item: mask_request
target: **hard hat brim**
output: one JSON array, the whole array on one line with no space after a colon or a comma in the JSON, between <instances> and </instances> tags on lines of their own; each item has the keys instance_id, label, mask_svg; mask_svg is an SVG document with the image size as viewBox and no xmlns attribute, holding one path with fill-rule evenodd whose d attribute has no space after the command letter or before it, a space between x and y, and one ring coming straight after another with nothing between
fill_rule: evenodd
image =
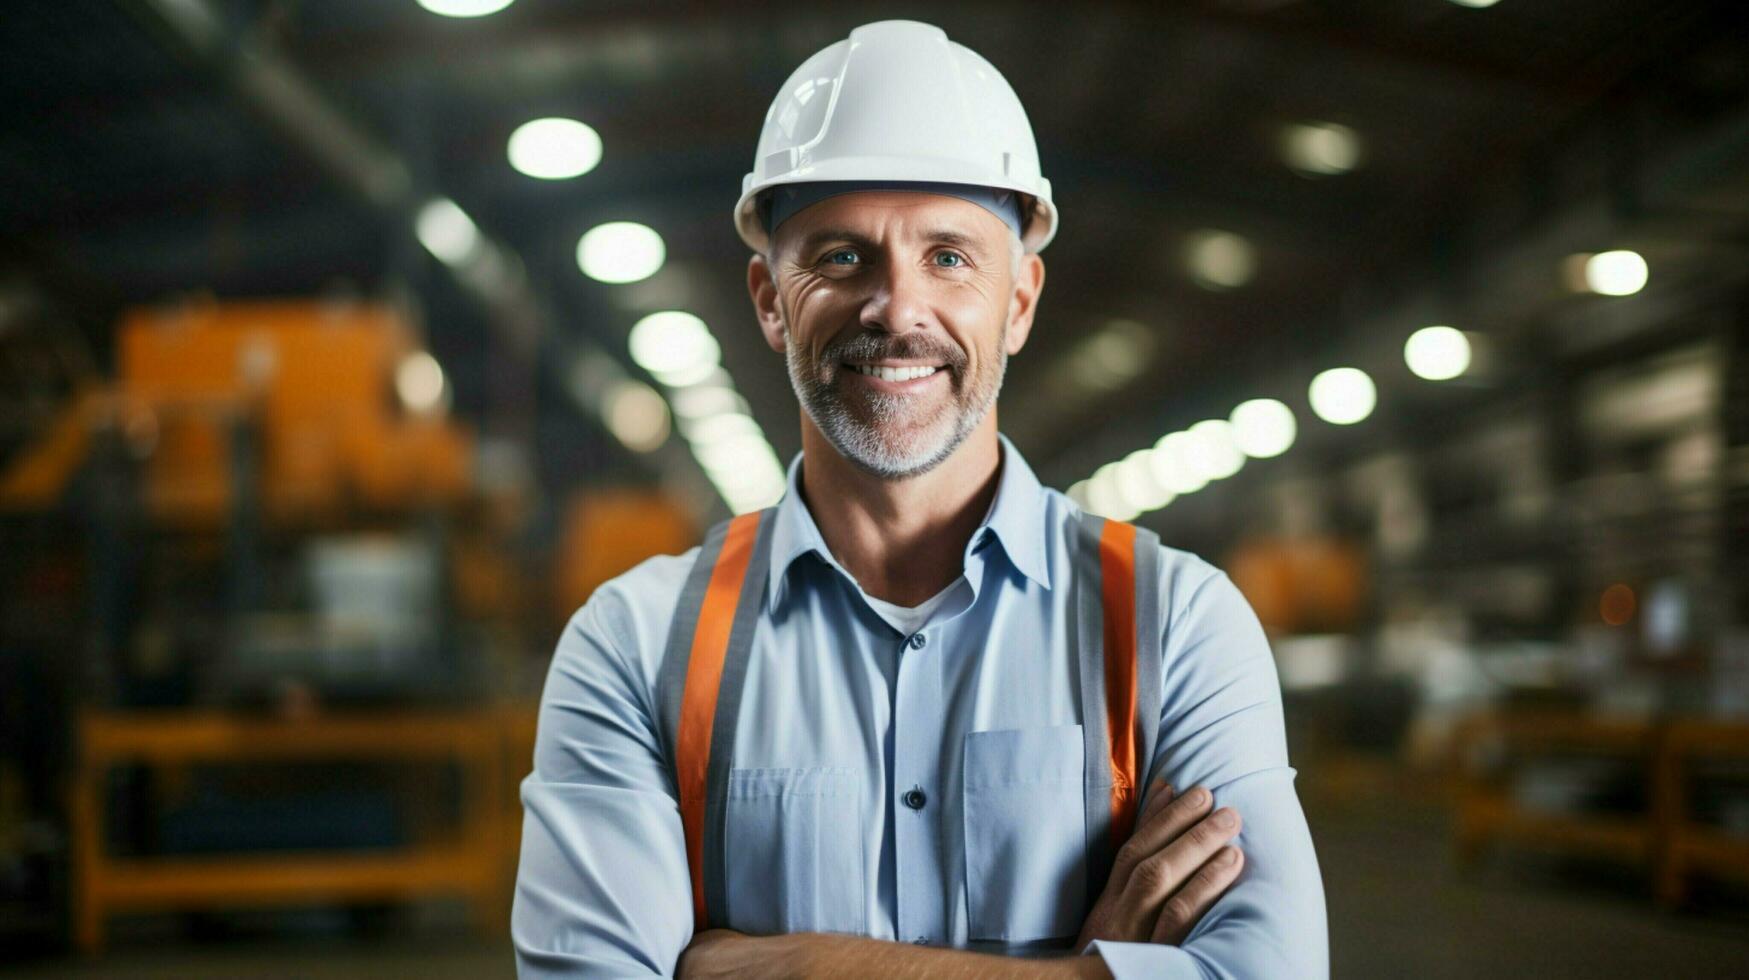
<instances>
[{"instance_id":1,"label":"hard hat brim","mask_svg":"<svg viewBox=\"0 0 1749 980\"><path fill-rule=\"evenodd\" d=\"M1030 187L1019 181L965 179L943 169L941 173L911 172L920 170L915 159L844 159L802 168L753 185L751 173L745 182L747 186L735 207L735 225L741 239L751 249L762 254L768 250L770 242L759 213L760 196L775 187L798 183L914 180L919 183L948 183L1015 191L1022 195L1027 205L1022 211L1026 220L1021 243L1027 252L1039 252L1054 238L1058 223L1057 211L1049 197L1049 183L1041 177L1038 182L1042 187ZM894 177L896 170L905 176Z\"/></svg>"}]
</instances>

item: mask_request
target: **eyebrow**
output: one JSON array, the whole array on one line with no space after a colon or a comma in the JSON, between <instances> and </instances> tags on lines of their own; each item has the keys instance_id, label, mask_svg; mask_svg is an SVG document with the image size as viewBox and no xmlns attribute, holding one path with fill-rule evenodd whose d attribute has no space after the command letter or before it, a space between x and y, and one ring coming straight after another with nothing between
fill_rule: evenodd
<instances>
[{"instance_id":1,"label":"eyebrow","mask_svg":"<svg viewBox=\"0 0 1749 980\"><path fill-rule=\"evenodd\" d=\"M876 248L873 240L864 235L846 228L823 228L807 234L799 244L799 252L804 255L810 254L828 242L844 242L871 251ZM928 243L949 245L984 255L989 251L980 240L963 232L950 228L936 228L924 232L921 237Z\"/></svg>"}]
</instances>

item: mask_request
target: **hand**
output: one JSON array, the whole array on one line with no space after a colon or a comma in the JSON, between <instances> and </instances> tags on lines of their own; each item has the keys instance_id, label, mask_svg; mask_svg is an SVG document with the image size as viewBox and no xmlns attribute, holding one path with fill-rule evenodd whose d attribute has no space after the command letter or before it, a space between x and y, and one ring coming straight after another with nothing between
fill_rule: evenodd
<instances>
[{"instance_id":1,"label":"hand","mask_svg":"<svg viewBox=\"0 0 1749 980\"><path fill-rule=\"evenodd\" d=\"M1119 849L1110 879L1084 925L1075 949L1079 950L1095 939L1180 945L1199 919L1236 879L1244 863L1239 848L1225 845L1239 833L1241 821L1236 810L1226 807L1209 814L1213 795L1200 785L1174 799L1171 787L1157 781L1129 840Z\"/></svg>"}]
</instances>

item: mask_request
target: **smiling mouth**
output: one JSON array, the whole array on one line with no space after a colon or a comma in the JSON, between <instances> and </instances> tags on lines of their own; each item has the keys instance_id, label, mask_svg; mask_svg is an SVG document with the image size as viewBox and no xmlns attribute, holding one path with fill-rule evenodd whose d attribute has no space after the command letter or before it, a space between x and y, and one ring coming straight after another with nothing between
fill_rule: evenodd
<instances>
[{"instance_id":1,"label":"smiling mouth","mask_svg":"<svg viewBox=\"0 0 1749 980\"><path fill-rule=\"evenodd\" d=\"M916 380L930 376L943 369L942 365L913 365L891 366L868 364L845 363L844 367L864 375L890 382L902 382Z\"/></svg>"}]
</instances>

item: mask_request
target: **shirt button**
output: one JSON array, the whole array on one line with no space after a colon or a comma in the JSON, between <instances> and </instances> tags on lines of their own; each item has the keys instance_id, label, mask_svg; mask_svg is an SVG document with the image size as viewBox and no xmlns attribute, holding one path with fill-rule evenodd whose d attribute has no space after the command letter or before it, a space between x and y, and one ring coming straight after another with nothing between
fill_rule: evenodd
<instances>
[{"instance_id":1,"label":"shirt button","mask_svg":"<svg viewBox=\"0 0 1749 980\"><path fill-rule=\"evenodd\" d=\"M925 647L927 643L927 637L922 633L915 633L909 639L909 644L912 649L921 649Z\"/></svg>"},{"instance_id":2,"label":"shirt button","mask_svg":"<svg viewBox=\"0 0 1749 980\"><path fill-rule=\"evenodd\" d=\"M903 795L902 799L905 805L914 810L921 810L925 805L927 801L927 796L920 788L914 787Z\"/></svg>"}]
</instances>

